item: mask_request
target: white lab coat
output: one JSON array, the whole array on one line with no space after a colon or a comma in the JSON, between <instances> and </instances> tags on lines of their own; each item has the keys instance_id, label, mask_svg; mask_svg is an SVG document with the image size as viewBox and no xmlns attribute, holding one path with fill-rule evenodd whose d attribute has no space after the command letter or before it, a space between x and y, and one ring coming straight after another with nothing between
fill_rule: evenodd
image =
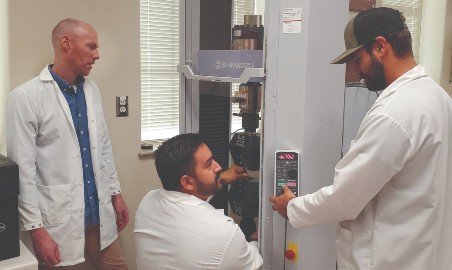
<instances>
[{"instance_id":1,"label":"white lab coat","mask_svg":"<svg viewBox=\"0 0 452 270\"><path fill-rule=\"evenodd\" d=\"M248 243L239 227L233 222L232 218L225 216L223 210L218 210L206 202L194 196L179 192L160 189L151 191L145 196L141 202L136 215L134 234L136 246L136 261L138 270L220 270L255 270L260 268L263 262L255 242Z\"/></svg>"},{"instance_id":2,"label":"white lab coat","mask_svg":"<svg viewBox=\"0 0 452 270\"><path fill-rule=\"evenodd\" d=\"M21 230L26 231L44 226L59 246L61 260L60 266L79 264L84 261L84 207L84 188L80 149L67 101L46 66L38 76L18 87L10 93L6 108L7 148L8 157L18 163L20 180L19 210ZM120 193L120 187L112 155L111 145L103 112L100 93L95 83L85 77L84 89L86 100L89 125L89 135L94 172L99 202L101 250L110 245L118 237L114 211L111 201L111 195Z\"/></svg>"},{"instance_id":3,"label":"white lab coat","mask_svg":"<svg viewBox=\"0 0 452 270\"><path fill-rule=\"evenodd\" d=\"M340 270L451 270L452 264L452 101L445 91L426 75L424 68L417 66L399 78L383 91L363 120L355 140L349 151L337 165L333 185L323 188L316 192L291 200L288 206L288 216L291 225L297 228L328 222L340 221L337 232L337 242L338 264Z\"/></svg>"}]
</instances>

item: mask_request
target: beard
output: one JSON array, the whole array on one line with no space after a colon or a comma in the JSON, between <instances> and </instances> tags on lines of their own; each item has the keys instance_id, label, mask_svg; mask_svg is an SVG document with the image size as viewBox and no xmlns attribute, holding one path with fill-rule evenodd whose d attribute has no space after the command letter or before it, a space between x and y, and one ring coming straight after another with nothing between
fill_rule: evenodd
<instances>
[{"instance_id":1,"label":"beard","mask_svg":"<svg viewBox=\"0 0 452 270\"><path fill-rule=\"evenodd\" d=\"M373 51L370 56L371 61L371 65L370 65L368 74L362 74L362 76L361 76L364 80L366 87L371 91L379 91L383 90L387 87L387 83L386 78L384 71L384 67L382 63L375 58Z\"/></svg>"},{"instance_id":2,"label":"beard","mask_svg":"<svg viewBox=\"0 0 452 270\"><path fill-rule=\"evenodd\" d=\"M203 196L210 196L215 194L222 186L220 179L220 173L217 173L215 179L216 180L212 183L208 183L196 182L197 188L198 193Z\"/></svg>"}]
</instances>

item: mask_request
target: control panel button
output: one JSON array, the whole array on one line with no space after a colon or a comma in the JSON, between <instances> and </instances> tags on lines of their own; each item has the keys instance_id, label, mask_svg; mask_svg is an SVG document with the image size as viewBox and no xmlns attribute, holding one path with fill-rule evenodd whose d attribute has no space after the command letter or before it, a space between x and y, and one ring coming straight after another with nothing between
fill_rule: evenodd
<instances>
[{"instance_id":1,"label":"control panel button","mask_svg":"<svg viewBox=\"0 0 452 270\"><path fill-rule=\"evenodd\" d=\"M289 249L285 251L285 257L287 260L291 260L291 261L295 259L296 255L295 251L291 249Z\"/></svg>"},{"instance_id":2,"label":"control panel button","mask_svg":"<svg viewBox=\"0 0 452 270\"><path fill-rule=\"evenodd\" d=\"M289 179L297 179L298 175L297 170L293 169L289 169L287 172L287 177L288 175Z\"/></svg>"}]
</instances>

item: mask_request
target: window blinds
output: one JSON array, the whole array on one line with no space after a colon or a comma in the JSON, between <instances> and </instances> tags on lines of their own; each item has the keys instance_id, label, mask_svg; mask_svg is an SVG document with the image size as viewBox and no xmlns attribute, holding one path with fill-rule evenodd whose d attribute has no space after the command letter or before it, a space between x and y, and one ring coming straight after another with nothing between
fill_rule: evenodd
<instances>
[{"instance_id":1,"label":"window blinds","mask_svg":"<svg viewBox=\"0 0 452 270\"><path fill-rule=\"evenodd\" d=\"M401 11L406 19L406 23L412 35L413 54L417 62L419 60L420 46L421 46L420 41L421 34L422 16L422 12L423 0L382 0L382 6L387 7L393 8Z\"/></svg>"},{"instance_id":2,"label":"window blinds","mask_svg":"<svg viewBox=\"0 0 452 270\"><path fill-rule=\"evenodd\" d=\"M140 0L140 39L141 61L141 139L145 140L162 139L171 137L179 133L179 76L175 67L179 64L179 0L168 0L164 1L152 0Z\"/></svg>"},{"instance_id":3,"label":"window blinds","mask_svg":"<svg viewBox=\"0 0 452 270\"><path fill-rule=\"evenodd\" d=\"M255 14L255 4L256 0L235 0L233 4L233 25L242 25L244 22L244 15L251 15Z\"/></svg>"}]
</instances>

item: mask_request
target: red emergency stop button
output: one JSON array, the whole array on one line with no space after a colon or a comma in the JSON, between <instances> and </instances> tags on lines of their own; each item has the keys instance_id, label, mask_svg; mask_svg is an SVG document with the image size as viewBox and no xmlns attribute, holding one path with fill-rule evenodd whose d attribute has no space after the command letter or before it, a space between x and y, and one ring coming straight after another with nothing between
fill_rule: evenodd
<instances>
[{"instance_id":1,"label":"red emergency stop button","mask_svg":"<svg viewBox=\"0 0 452 270\"><path fill-rule=\"evenodd\" d=\"M285 258L292 261L293 260L295 259L296 255L295 251L291 249L289 249L285 251Z\"/></svg>"}]
</instances>

